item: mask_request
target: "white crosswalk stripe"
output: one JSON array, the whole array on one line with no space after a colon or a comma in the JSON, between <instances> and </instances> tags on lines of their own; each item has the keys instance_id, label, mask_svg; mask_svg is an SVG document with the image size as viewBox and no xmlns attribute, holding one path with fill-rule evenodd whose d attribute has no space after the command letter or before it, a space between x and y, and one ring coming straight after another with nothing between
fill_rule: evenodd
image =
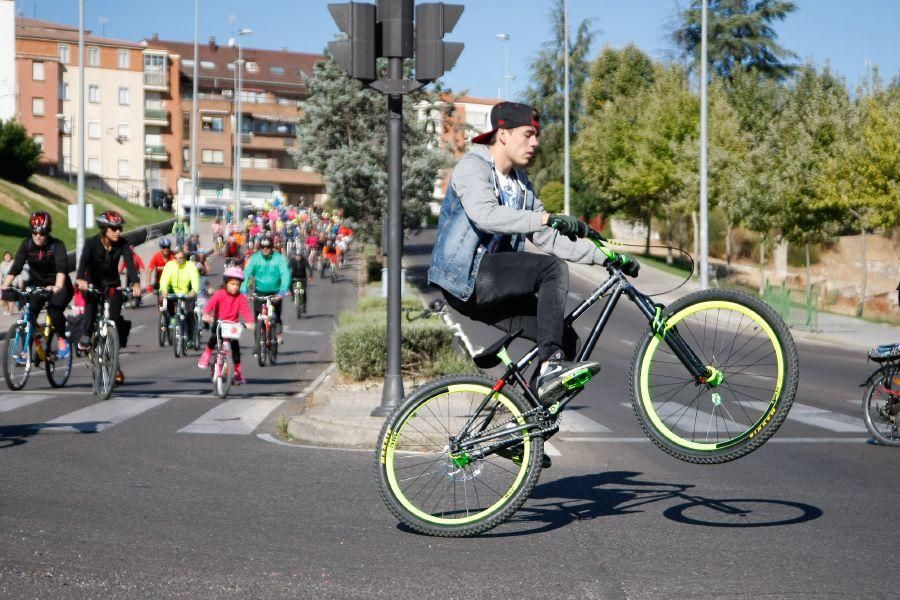
<instances>
[{"instance_id":1,"label":"white crosswalk stripe","mask_svg":"<svg viewBox=\"0 0 900 600\"><path fill-rule=\"evenodd\" d=\"M561 413L560 433L607 433L611 431L609 428L575 410L568 410Z\"/></svg>"},{"instance_id":2,"label":"white crosswalk stripe","mask_svg":"<svg viewBox=\"0 0 900 600\"><path fill-rule=\"evenodd\" d=\"M0 400L0 412L10 411L43 401L52 397L48 395L16 395L4 392L4 396Z\"/></svg>"},{"instance_id":3,"label":"white crosswalk stripe","mask_svg":"<svg viewBox=\"0 0 900 600\"><path fill-rule=\"evenodd\" d=\"M283 403L284 399L257 398L255 399L232 399L220 404L197 419L187 426L179 430L179 433L228 434L250 435L270 413Z\"/></svg>"},{"instance_id":4,"label":"white crosswalk stripe","mask_svg":"<svg viewBox=\"0 0 900 600\"><path fill-rule=\"evenodd\" d=\"M846 433L858 433L865 432L866 428L862 419L796 402L794 402L788 415L788 420L800 422L805 424L835 432ZM762 402L751 402L754 408L763 409L768 405Z\"/></svg>"},{"instance_id":5,"label":"white crosswalk stripe","mask_svg":"<svg viewBox=\"0 0 900 600\"><path fill-rule=\"evenodd\" d=\"M43 423L32 425L33 429L51 432L100 432L169 401L169 398L129 397L125 398L115 398L94 404Z\"/></svg>"}]
</instances>

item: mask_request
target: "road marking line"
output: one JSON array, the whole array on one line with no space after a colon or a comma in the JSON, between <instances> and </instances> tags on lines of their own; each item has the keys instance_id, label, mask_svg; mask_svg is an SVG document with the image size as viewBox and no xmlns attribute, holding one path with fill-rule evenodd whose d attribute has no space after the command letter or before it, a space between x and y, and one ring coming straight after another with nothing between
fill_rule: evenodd
<instances>
[{"instance_id":1,"label":"road marking line","mask_svg":"<svg viewBox=\"0 0 900 600\"><path fill-rule=\"evenodd\" d=\"M19 395L19 396L0 398L0 412L4 412L13 410L36 403L40 402L52 397L47 395L30 395L32 396Z\"/></svg>"},{"instance_id":2,"label":"road marking line","mask_svg":"<svg viewBox=\"0 0 900 600\"><path fill-rule=\"evenodd\" d=\"M181 433L218 434L245 435L251 434L270 413L283 403L284 399L241 399L229 400L217 406L200 417L187 426L177 431Z\"/></svg>"},{"instance_id":3,"label":"road marking line","mask_svg":"<svg viewBox=\"0 0 900 600\"><path fill-rule=\"evenodd\" d=\"M866 431L865 425L862 419L801 403L794 402L788 415L788 420L797 421L809 425L840 433L861 433ZM763 410L767 407L768 403L758 402L748 402L752 407Z\"/></svg>"},{"instance_id":4,"label":"road marking line","mask_svg":"<svg viewBox=\"0 0 900 600\"><path fill-rule=\"evenodd\" d=\"M336 363L331 363L327 368L322 371L306 388L294 396L296 398L304 398L320 386L327 376L331 374L336 368Z\"/></svg>"},{"instance_id":5,"label":"road marking line","mask_svg":"<svg viewBox=\"0 0 900 600\"><path fill-rule=\"evenodd\" d=\"M580 432L593 433L607 433L611 431L609 428L595 421L576 411L564 411L561 416L560 433L576 433Z\"/></svg>"},{"instance_id":6,"label":"road marking line","mask_svg":"<svg viewBox=\"0 0 900 600\"><path fill-rule=\"evenodd\" d=\"M160 398L115 398L97 403L71 413L66 414L44 423L30 425L29 428L42 431L91 433L103 431L128 419L169 401L168 397Z\"/></svg>"},{"instance_id":7,"label":"road marking line","mask_svg":"<svg viewBox=\"0 0 900 600\"><path fill-rule=\"evenodd\" d=\"M561 456L562 454L555 446L548 442L544 442L544 454L551 456Z\"/></svg>"},{"instance_id":8,"label":"road marking line","mask_svg":"<svg viewBox=\"0 0 900 600\"><path fill-rule=\"evenodd\" d=\"M823 437L819 438L811 437L794 438L788 437L777 437L769 439L766 443L863 443L868 442L870 438L860 437L845 437L837 438ZM560 438L560 441L567 442L586 443L634 443L651 442L649 438L600 437L581 437L579 438Z\"/></svg>"}]
</instances>

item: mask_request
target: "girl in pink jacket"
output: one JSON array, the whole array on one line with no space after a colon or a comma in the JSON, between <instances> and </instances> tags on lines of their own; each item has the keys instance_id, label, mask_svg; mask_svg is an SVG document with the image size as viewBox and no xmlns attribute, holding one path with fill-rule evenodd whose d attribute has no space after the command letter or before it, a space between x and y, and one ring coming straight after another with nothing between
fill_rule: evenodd
<instances>
[{"instance_id":1,"label":"girl in pink jacket","mask_svg":"<svg viewBox=\"0 0 900 600\"><path fill-rule=\"evenodd\" d=\"M243 271L238 267L233 266L226 269L223 275L223 286L212 295L203 308L203 320L211 325L211 331L216 332L215 321L238 322L242 318L247 328L252 330L255 324L254 317L249 305L247 297L239 291L244 278ZM229 340L235 369L234 382L237 386L246 382L242 370L238 340ZM213 334L207 342L207 346L198 362L198 367L202 369L208 368L210 359L217 342L217 335Z\"/></svg>"}]
</instances>

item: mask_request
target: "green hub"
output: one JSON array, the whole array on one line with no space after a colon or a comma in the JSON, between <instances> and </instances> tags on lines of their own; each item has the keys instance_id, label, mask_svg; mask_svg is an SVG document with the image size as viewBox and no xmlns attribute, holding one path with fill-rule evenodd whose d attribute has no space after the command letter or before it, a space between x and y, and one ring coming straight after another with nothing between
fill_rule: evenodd
<instances>
[{"instance_id":1,"label":"green hub","mask_svg":"<svg viewBox=\"0 0 900 600\"><path fill-rule=\"evenodd\" d=\"M717 387L721 385L724 381L724 373L715 368L711 366L707 366L707 370L709 374L706 379L706 383L712 387Z\"/></svg>"},{"instance_id":2,"label":"green hub","mask_svg":"<svg viewBox=\"0 0 900 600\"><path fill-rule=\"evenodd\" d=\"M722 399L720 394L716 392L714 392L711 397L712 401L715 406L720 406L722 403Z\"/></svg>"},{"instance_id":3,"label":"green hub","mask_svg":"<svg viewBox=\"0 0 900 600\"><path fill-rule=\"evenodd\" d=\"M451 462L457 467L462 468L468 465L471 461L471 457L466 453L459 454L450 454L449 457Z\"/></svg>"}]
</instances>

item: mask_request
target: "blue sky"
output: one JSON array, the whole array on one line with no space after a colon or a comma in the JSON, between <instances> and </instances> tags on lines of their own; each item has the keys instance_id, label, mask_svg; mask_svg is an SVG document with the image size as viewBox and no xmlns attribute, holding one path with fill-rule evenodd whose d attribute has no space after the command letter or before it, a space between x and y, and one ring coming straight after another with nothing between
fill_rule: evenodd
<instances>
[{"instance_id":1,"label":"blue sky","mask_svg":"<svg viewBox=\"0 0 900 600\"><path fill-rule=\"evenodd\" d=\"M900 0L795 0L800 8L775 27L781 43L804 59L821 64L828 60L853 88L866 72L866 60L878 66L886 80L900 74ZM504 44L509 44L510 71L516 78L510 85L510 97L515 98L528 84L528 63L551 34L548 21L551 0L463 0L465 11L455 30L444 39L467 44L455 68L444 80L455 91L468 89L473 96L496 97L504 81ZM320 52L338 31L327 9L328 2L321 0L201 0L200 41L213 34L224 43L234 28L251 28L254 32L246 41L248 46L275 49L285 46L294 51ZM631 41L655 57L663 58L672 49L667 36L679 7L685 6L689 0L569 0L571 30L583 19L589 19L597 34L592 57L606 44L617 48ZM193 38L193 2L189 0L154 0L148 3L131 0L85 0L85 27L114 38L138 40L157 32L161 38L189 41ZM16 0L24 16L77 25L78 0ZM510 34L510 42L497 40L496 33ZM103 16L107 21L102 27L99 20Z\"/></svg>"}]
</instances>

